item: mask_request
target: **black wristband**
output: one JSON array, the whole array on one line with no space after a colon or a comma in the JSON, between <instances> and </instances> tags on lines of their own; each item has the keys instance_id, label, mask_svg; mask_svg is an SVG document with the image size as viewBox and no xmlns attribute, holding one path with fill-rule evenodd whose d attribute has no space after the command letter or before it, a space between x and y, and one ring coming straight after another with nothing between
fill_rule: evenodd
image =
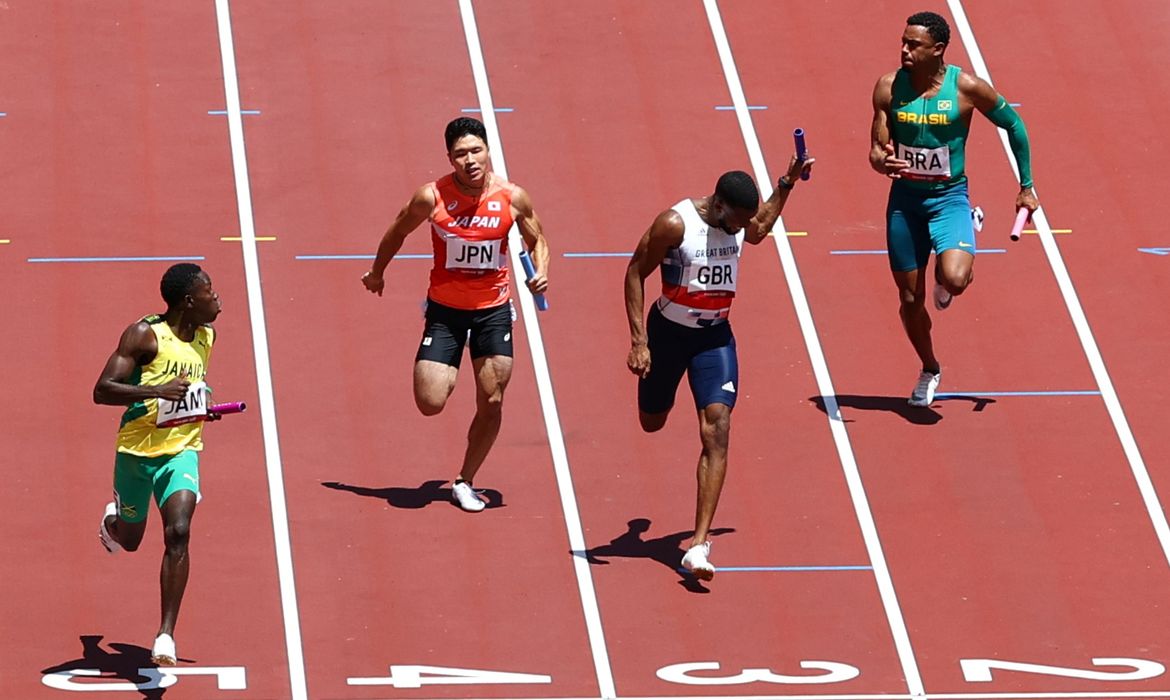
<instances>
[{"instance_id":1,"label":"black wristband","mask_svg":"<svg viewBox=\"0 0 1170 700\"><path fill-rule=\"evenodd\" d=\"M787 179L786 176L781 176L778 181L779 187L785 190L793 190L795 183Z\"/></svg>"}]
</instances>

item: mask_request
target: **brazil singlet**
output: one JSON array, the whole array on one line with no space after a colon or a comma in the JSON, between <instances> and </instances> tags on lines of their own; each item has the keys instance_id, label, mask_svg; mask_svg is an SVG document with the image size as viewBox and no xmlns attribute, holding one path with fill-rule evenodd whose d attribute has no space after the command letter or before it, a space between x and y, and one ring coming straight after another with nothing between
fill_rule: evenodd
<instances>
[{"instance_id":1,"label":"brazil singlet","mask_svg":"<svg viewBox=\"0 0 1170 700\"><path fill-rule=\"evenodd\" d=\"M428 296L431 300L455 309L472 310L496 307L507 302L510 296L510 281L507 263L507 235L513 223L511 204L515 185L491 173L484 191L478 197L461 194L452 174L430 184L437 202L430 216L434 257Z\"/></svg>"},{"instance_id":2,"label":"brazil singlet","mask_svg":"<svg viewBox=\"0 0 1170 700\"><path fill-rule=\"evenodd\" d=\"M701 327L726 322L736 290L739 257L744 239L743 230L733 235L704 223L691 199L685 199L671 208L682 217L684 224L684 236L679 246L669 249L660 267L662 282L662 294L655 304L665 318L684 326Z\"/></svg>"},{"instance_id":3,"label":"brazil singlet","mask_svg":"<svg viewBox=\"0 0 1170 700\"><path fill-rule=\"evenodd\" d=\"M901 69L896 73L892 84L891 117L891 132L898 158L908 161L911 165L909 169L902 171L900 184L918 190L932 190L943 189L965 180L965 145L971 121L962 119L959 99L958 80L961 70L956 65L947 65L941 86L936 95L929 97L917 94L911 84L909 71Z\"/></svg>"},{"instance_id":4,"label":"brazil singlet","mask_svg":"<svg viewBox=\"0 0 1170 700\"><path fill-rule=\"evenodd\" d=\"M157 339L158 350L153 360L145 366L138 367L126 383L141 386L162 385L185 373L190 384L186 397L179 401L152 398L129 405L122 417L117 439L117 452L144 457L154 457L177 454L185 450L201 451L203 422L206 417L210 391L204 382L215 334L210 326L199 326L191 343L178 338L162 316L150 315L141 320L149 324Z\"/></svg>"}]
</instances>

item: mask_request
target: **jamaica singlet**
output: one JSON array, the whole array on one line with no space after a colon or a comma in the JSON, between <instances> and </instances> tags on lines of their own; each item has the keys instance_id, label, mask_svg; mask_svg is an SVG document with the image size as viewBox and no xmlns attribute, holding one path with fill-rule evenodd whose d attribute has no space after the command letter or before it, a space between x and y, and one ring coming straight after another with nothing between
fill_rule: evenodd
<instances>
[{"instance_id":1,"label":"jamaica singlet","mask_svg":"<svg viewBox=\"0 0 1170 700\"><path fill-rule=\"evenodd\" d=\"M940 89L934 97L919 96L911 85L910 72L902 68L895 74L891 94L891 134L895 144L897 157L911 163L911 168L902 172L902 182L909 187L921 190L942 189L967 179L964 172L965 146L971 121L961 119L958 85L959 66L947 65Z\"/></svg>"},{"instance_id":2,"label":"jamaica singlet","mask_svg":"<svg viewBox=\"0 0 1170 700\"><path fill-rule=\"evenodd\" d=\"M190 384L186 397L179 401L151 398L130 405L123 414L117 440L117 452L146 457L153 457L177 454L185 450L201 451L203 422L207 414L209 391L204 380L215 336L211 326L199 326L191 343L177 337L162 316L152 315L144 318L157 338L158 350L153 360L145 366L137 368L127 383L140 386L162 385L185 373Z\"/></svg>"},{"instance_id":3,"label":"jamaica singlet","mask_svg":"<svg viewBox=\"0 0 1170 700\"><path fill-rule=\"evenodd\" d=\"M461 194L452 174L430 184L437 200L430 217L434 255L434 266L431 271L428 297L438 303L457 309L472 310L495 307L507 302L510 296L510 281L507 263L507 234L513 223L511 204L515 185L495 175L490 175L485 189L478 197Z\"/></svg>"}]
</instances>

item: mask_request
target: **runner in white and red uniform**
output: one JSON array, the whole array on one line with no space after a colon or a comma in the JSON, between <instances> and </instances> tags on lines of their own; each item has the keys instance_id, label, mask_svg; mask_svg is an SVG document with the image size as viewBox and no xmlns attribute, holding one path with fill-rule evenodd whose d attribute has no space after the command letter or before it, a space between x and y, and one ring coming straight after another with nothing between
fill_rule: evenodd
<instances>
[{"instance_id":1,"label":"runner in white and red uniform","mask_svg":"<svg viewBox=\"0 0 1170 700\"><path fill-rule=\"evenodd\" d=\"M503 395L512 373L512 325L514 317L510 296L510 277L507 265L509 231L515 223L536 267L536 275L525 283L534 294L546 292L549 254L542 227L526 191L491 172L485 126L480 121L462 116L446 125L445 140L453 173L419 188L384 235L371 268L361 279L366 289L381 296L384 286L383 272L408 235L426 221L430 223L434 260L428 292L425 327L414 365L414 396L420 411L429 417L442 411L455 385L465 344L469 343L477 387L477 410L468 434L468 443L461 469L453 484L452 497L465 511L478 512L485 507L471 483L494 443L500 427Z\"/></svg>"},{"instance_id":2,"label":"runner in white and red uniform","mask_svg":"<svg viewBox=\"0 0 1170 700\"><path fill-rule=\"evenodd\" d=\"M698 490L694 536L681 564L701 580L710 580L716 571L709 560L709 532L725 476L731 413L740 390L735 340L728 320L738 281L738 262L743 242L757 244L765 239L778 218L800 174L812 167L812 158L802 162L794 158L769 199L761 207L757 188L750 175L738 170L722 174L712 195L697 199L686 199L658 215L635 249L625 277L625 298L632 346L627 359L628 368L639 377L638 398L640 424L647 433L664 427L683 374L687 374L699 419L702 449L698 464ZM656 269L660 270L663 290L643 324L646 278Z\"/></svg>"}]
</instances>

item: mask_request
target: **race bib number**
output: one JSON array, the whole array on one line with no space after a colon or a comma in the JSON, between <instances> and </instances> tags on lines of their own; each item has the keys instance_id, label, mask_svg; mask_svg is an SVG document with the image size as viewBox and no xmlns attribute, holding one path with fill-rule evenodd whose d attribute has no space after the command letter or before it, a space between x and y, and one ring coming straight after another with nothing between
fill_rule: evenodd
<instances>
[{"instance_id":1,"label":"race bib number","mask_svg":"<svg viewBox=\"0 0 1170 700\"><path fill-rule=\"evenodd\" d=\"M920 148L902 145L900 143L898 157L910 163L910 167L902 172L902 176L910 179L923 180L945 180L951 178L950 155L949 146L944 146L937 148Z\"/></svg>"},{"instance_id":2,"label":"race bib number","mask_svg":"<svg viewBox=\"0 0 1170 700\"><path fill-rule=\"evenodd\" d=\"M471 241L455 236L446 238L446 268L457 270L494 270L499 269L503 266L502 255L502 239L479 241Z\"/></svg>"},{"instance_id":3,"label":"race bib number","mask_svg":"<svg viewBox=\"0 0 1170 700\"><path fill-rule=\"evenodd\" d=\"M189 423L205 420L207 416L208 402L210 391L205 382L193 382L188 387L186 397L177 401L173 401L161 398L157 399L158 409L156 419L156 427L161 428L167 428Z\"/></svg>"},{"instance_id":4,"label":"race bib number","mask_svg":"<svg viewBox=\"0 0 1170 700\"><path fill-rule=\"evenodd\" d=\"M734 292L736 287L735 277L737 265L727 261L713 261L709 264L697 265L692 268L692 275L688 285L688 291L692 293L717 291L724 292Z\"/></svg>"}]
</instances>

